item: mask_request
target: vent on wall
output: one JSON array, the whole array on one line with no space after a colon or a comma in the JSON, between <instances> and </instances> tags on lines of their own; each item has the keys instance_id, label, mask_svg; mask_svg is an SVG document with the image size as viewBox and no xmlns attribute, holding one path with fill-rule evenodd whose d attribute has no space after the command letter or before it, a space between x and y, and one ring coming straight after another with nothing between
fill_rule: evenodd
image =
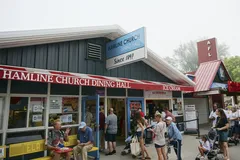
<instances>
[{"instance_id":1,"label":"vent on wall","mask_svg":"<svg viewBox=\"0 0 240 160\"><path fill-rule=\"evenodd\" d=\"M90 59L97 60L101 60L102 50L102 49L101 45L94 44L92 43L88 43L88 45L87 50L88 48L87 54L87 58Z\"/></svg>"}]
</instances>

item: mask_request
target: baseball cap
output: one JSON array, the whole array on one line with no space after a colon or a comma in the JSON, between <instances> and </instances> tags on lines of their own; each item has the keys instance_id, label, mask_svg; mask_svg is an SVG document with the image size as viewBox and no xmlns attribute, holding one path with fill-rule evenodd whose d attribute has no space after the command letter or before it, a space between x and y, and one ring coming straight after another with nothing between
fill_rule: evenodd
<instances>
[{"instance_id":1,"label":"baseball cap","mask_svg":"<svg viewBox=\"0 0 240 160\"><path fill-rule=\"evenodd\" d=\"M85 122L81 122L79 128L81 129L85 127L86 125L86 123Z\"/></svg>"},{"instance_id":2,"label":"baseball cap","mask_svg":"<svg viewBox=\"0 0 240 160\"><path fill-rule=\"evenodd\" d=\"M166 120L172 121L172 117L167 117Z\"/></svg>"}]
</instances>

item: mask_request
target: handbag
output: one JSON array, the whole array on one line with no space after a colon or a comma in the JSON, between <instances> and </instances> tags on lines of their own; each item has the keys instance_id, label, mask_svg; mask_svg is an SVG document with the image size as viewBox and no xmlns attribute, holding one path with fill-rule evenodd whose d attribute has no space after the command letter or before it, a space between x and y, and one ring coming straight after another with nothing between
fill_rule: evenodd
<instances>
[{"instance_id":1,"label":"handbag","mask_svg":"<svg viewBox=\"0 0 240 160\"><path fill-rule=\"evenodd\" d=\"M141 151L140 146L140 142L139 144L138 139L135 135L132 139L132 141L130 145L131 150L131 154L135 156L138 156L139 155Z\"/></svg>"}]
</instances>

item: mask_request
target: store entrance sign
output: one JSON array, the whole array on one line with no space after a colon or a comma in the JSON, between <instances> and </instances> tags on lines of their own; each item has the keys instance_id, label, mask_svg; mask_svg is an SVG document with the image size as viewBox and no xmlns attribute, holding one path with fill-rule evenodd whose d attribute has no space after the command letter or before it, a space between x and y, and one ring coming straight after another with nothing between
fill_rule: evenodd
<instances>
[{"instance_id":1,"label":"store entrance sign","mask_svg":"<svg viewBox=\"0 0 240 160\"><path fill-rule=\"evenodd\" d=\"M128 64L147 58L147 52L146 41L145 28L143 27L116 39L106 44L106 69L110 69L122 66Z\"/></svg>"},{"instance_id":2,"label":"store entrance sign","mask_svg":"<svg viewBox=\"0 0 240 160\"><path fill-rule=\"evenodd\" d=\"M172 92L170 91L164 91L156 90L152 90L150 91L145 91L144 93L144 97L147 98L158 98L162 99L166 98L169 99L167 98L172 98Z\"/></svg>"},{"instance_id":3,"label":"store entrance sign","mask_svg":"<svg viewBox=\"0 0 240 160\"><path fill-rule=\"evenodd\" d=\"M22 80L24 81L43 82L51 83L64 84L72 85L91 86L100 87L119 88L131 88L130 83L128 82L119 82L107 80L90 79L86 78L82 78L75 76L65 76L57 75L32 73L24 72L11 71L5 70L1 70L0 68L0 79Z\"/></svg>"}]
</instances>

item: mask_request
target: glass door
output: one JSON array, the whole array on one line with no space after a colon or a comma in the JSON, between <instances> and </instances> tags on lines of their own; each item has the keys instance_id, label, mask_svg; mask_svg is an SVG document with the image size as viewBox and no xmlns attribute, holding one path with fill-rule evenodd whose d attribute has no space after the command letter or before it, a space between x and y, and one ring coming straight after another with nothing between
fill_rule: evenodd
<instances>
[{"instance_id":1,"label":"glass door","mask_svg":"<svg viewBox=\"0 0 240 160\"><path fill-rule=\"evenodd\" d=\"M94 137L95 146L99 148L99 116L100 104L100 100L99 95L95 95L97 96L92 96L82 97L82 121L83 121L90 127L91 127L95 134ZM97 156L99 159L99 149L97 152Z\"/></svg>"},{"instance_id":2,"label":"glass door","mask_svg":"<svg viewBox=\"0 0 240 160\"><path fill-rule=\"evenodd\" d=\"M144 98L127 98L127 133L131 132L132 127L131 124L132 121L136 111L140 110L139 109L143 110L141 111L144 112Z\"/></svg>"}]
</instances>

